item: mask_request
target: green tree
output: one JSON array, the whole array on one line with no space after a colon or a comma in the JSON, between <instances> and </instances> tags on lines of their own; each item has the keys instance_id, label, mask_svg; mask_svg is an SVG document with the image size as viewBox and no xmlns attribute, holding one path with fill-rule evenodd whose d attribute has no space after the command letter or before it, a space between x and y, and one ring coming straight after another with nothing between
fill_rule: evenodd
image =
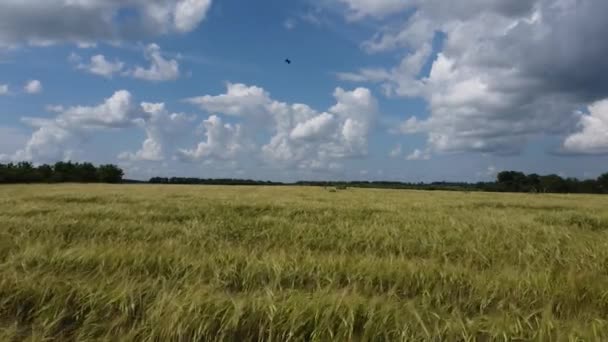
<instances>
[{"instance_id":1,"label":"green tree","mask_svg":"<svg viewBox=\"0 0 608 342\"><path fill-rule=\"evenodd\" d=\"M568 192L568 185L566 181L561 176L554 174L550 174L552 175L542 176L540 178L542 192L557 193L564 193Z\"/></svg>"},{"instance_id":2,"label":"green tree","mask_svg":"<svg viewBox=\"0 0 608 342\"><path fill-rule=\"evenodd\" d=\"M28 183L37 181L36 180L36 171L31 162L20 162L16 165L17 173L16 171L17 181L19 182L23 182Z\"/></svg>"},{"instance_id":3,"label":"green tree","mask_svg":"<svg viewBox=\"0 0 608 342\"><path fill-rule=\"evenodd\" d=\"M504 171L497 174L497 182L499 185L499 189L506 191L517 192L525 190L525 185L527 180L525 174L521 172L511 171Z\"/></svg>"},{"instance_id":4,"label":"green tree","mask_svg":"<svg viewBox=\"0 0 608 342\"><path fill-rule=\"evenodd\" d=\"M64 162L60 161L55 163L53 167L53 175L51 180L54 182L72 182L76 180L74 174L75 174L74 165L70 162Z\"/></svg>"},{"instance_id":5,"label":"green tree","mask_svg":"<svg viewBox=\"0 0 608 342\"><path fill-rule=\"evenodd\" d=\"M90 163L85 163L81 164L77 164L76 166L78 179L79 182L87 182L85 183L97 182L98 180L97 168L92 164Z\"/></svg>"},{"instance_id":6,"label":"green tree","mask_svg":"<svg viewBox=\"0 0 608 342\"><path fill-rule=\"evenodd\" d=\"M598 177L597 182L599 189L604 193L608 193L608 173L605 173Z\"/></svg>"},{"instance_id":7,"label":"green tree","mask_svg":"<svg viewBox=\"0 0 608 342\"><path fill-rule=\"evenodd\" d=\"M114 165L109 164L107 165L100 165L97 170L97 176L99 181L105 183L120 183L124 174L123 170Z\"/></svg>"},{"instance_id":8,"label":"green tree","mask_svg":"<svg viewBox=\"0 0 608 342\"><path fill-rule=\"evenodd\" d=\"M583 180L585 181L581 181L577 182L576 192L579 193L600 193L602 192L596 180Z\"/></svg>"},{"instance_id":9,"label":"green tree","mask_svg":"<svg viewBox=\"0 0 608 342\"><path fill-rule=\"evenodd\" d=\"M38 166L38 172L40 176L42 181L46 182L50 182L52 178L53 174L53 168L49 165L45 164Z\"/></svg>"},{"instance_id":10,"label":"green tree","mask_svg":"<svg viewBox=\"0 0 608 342\"><path fill-rule=\"evenodd\" d=\"M541 185L540 176L537 174L528 174L526 178L526 183L527 191L530 192L540 192L541 190Z\"/></svg>"}]
</instances>

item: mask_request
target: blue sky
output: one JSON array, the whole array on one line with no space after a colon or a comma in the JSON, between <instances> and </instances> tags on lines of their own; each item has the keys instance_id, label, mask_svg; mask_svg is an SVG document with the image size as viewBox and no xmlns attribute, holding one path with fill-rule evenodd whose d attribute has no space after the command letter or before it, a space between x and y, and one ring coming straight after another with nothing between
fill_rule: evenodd
<instances>
[{"instance_id":1,"label":"blue sky","mask_svg":"<svg viewBox=\"0 0 608 342\"><path fill-rule=\"evenodd\" d=\"M146 179L152 176L232 177L280 180L319 179L352 179L420 181L453 180L476 181L492 179L497 171L507 169L585 178L608 172L608 83L599 75L608 70L605 14L608 6L593 0L474 1L414 0L298 0L294 1L180 0L127 1L7 0L0 8L0 85L0 158L4 161L30 160L36 163L68 160L119 164L130 178Z\"/></svg>"}]
</instances>

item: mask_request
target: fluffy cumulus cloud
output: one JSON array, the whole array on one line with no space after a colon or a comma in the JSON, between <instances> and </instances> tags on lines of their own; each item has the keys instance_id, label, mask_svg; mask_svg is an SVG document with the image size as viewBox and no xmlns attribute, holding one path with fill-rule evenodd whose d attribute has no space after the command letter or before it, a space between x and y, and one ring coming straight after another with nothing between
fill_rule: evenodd
<instances>
[{"instance_id":1,"label":"fluffy cumulus cloud","mask_svg":"<svg viewBox=\"0 0 608 342\"><path fill-rule=\"evenodd\" d=\"M397 12L406 8L409 6L408 1L400 0L336 0L342 5L346 7L348 12L348 17L353 20L358 20L368 16L376 17L379 18Z\"/></svg>"},{"instance_id":2,"label":"fluffy cumulus cloud","mask_svg":"<svg viewBox=\"0 0 608 342\"><path fill-rule=\"evenodd\" d=\"M430 158L428 151L423 151L419 149L415 149L412 153L407 156L406 159L411 161L414 160L429 160Z\"/></svg>"},{"instance_id":3,"label":"fluffy cumulus cloud","mask_svg":"<svg viewBox=\"0 0 608 342\"><path fill-rule=\"evenodd\" d=\"M99 54L91 57L89 63L79 63L77 66L78 69L81 69L92 74L97 75L108 78L112 78L116 74L122 72L126 64L118 60L112 61L107 60L104 55ZM72 55L70 60L77 61L81 58L76 55Z\"/></svg>"},{"instance_id":4,"label":"fluffy cumulus cloud","mask_svg":"<svg viewBox=\"0 0 608 342\"><path fill-rule=\"evenodd\" d=\"M36 94L42 92L43 88L42 83L38 80L29 80L24 87L24 91L29 94Z\"/></svg>"},{"instance_id":5,"label":"fluffy cumulus cloud","mask_svg":"<svg viewBox=\"0 0 608 342\"><path fill-rule=\"evenodd\" d=\"M309 120L297 124L290 134L290 138L294 140L304 140L308 139L313 140L319 139L330 134L335 128L334 125L336 121L334 115L327 113L323 113Z\"/></svg>"},{"instance_id":6,"label":"fluffy cumulus cloud","mask_svg":"<svg viewBox=\"0 0 608 342\"><path fill-rule=\"evenodd\" d=\"M0 45L13 45L26 43L35 44L51 44L59 42L69 42L88 44L100 41L114 41L133 40L175 32L179 33L192 31L202 22L211 6L212 0L5 0L0 2Z\"/></svg>"},{"instance_id":7,"label":"fluffy cumulus cloud","mask_svg":"<svg viewBox=\"0 0 608 342\"><path fill-rule=\"evenodd\" d=\"M131 73L133 77L149 81L168 81L177 79L180 75L179 64L176 60L172 59L170 60L163 57L160 47L156 44L149 44L145 50L145 58L150 62L150 66L146 68L137 66Z\"/></svg>"},{"instance_id":8,"label":"fluffy cumulus cloud","mask_svg":"<svg viewBox=\"0 0 608 342\"><path fill-rule=\"evenodd\" d=\"M215 113L220 113L233 116L244 116L260 118L267 116L269 112L268 105L273 102L268 93L262 88L255 86L248 86L244 84L235 84L229 83L225 94L215 96L207 95L187 99L187 102L197 105L202 109L208 112Z\"/></svg>"},{"instance_id":9,"label":"fluffy cumulus cloud","mask_svg":"<svg viewBox=\"0 0 608 342\"><path fill-rule=\"evenodd\" d=\"M29 160L37 162L62 160L69 157L72 150L76 143L83 140L90 132L104 129L123 128L133 124L133 120L141 114L138 109L133 103L132 96L128 91L122 90L117 92L97 106L78 106L66 108L60 107L48 108L58 112L57 116L51 119L41 118L24 118L23 122L36 129L23 148L14 153L13 160Z\"/></svg>"},{"instance_id":10,"label":"fluffy cumulus cloud","mask_svg":"<svg viewBox=\"0 0 608 342\"><path fill-rule=\"evenodd\" d=\"M182 151L182 156L190 160L212 157L217 158L232 158L242 153L259 152L263 160L269 161L274 165L301 168L328 169L336 167L336 160L364 156L367 152L368 137L378 111L376 100L368 89L358 88L352 91L337 88L334 93L336 104L324 112L319 112L304 104L289 104L272 99L269 93L259 87L240 84L228 84L226 93L215 96L207 95L186 100L209 113L222 114L238 118L245 123L233 124L224 123L217 115L211 117L204 123L207 139L195 149ZM256 134L266 130L270 136L270 141L262 143L260 147L254 143Z\"/></svg>"},{"instance_id":11,"label":"fluffy cumulus cloud","mask_svg":"<svg viewBox=\"0 0 608 342\"><path fill-rule=\"evenodd\" d=\"M159 45L153 43L146 46L143 51L144 59L150 63L148 67L136 66L130 69L126 67L125 63L117 59L109 60L103 55L99 54L91 57L89 62L83 64L81 55L72 52L68 59L77 69L83 70L89 73L107 78L111 78L116 75L127 76L142 80L158 82L175 80L179 78L180 74L180 67L177 60L165 58Z\"/></svg>"},{"instance_id":12,"label":"fluffy cumulus cloud","mask_svg":"<svg viewBox=\"0 0 608 342\"><path fill-rule=\"evenodd\" d=\"M604 99L589 106L588 110L588 114L579 113L580 117L579 125L580 131L567 137L564 143L563 147L565 151L574 153L603 154L608 154L608 99Z\"/></svg>"},{"instance_id":13,"label":"fluffy cumulus cloud","mask_svg":"<svg viewBox=\"0 0 608 342\"><path fill-rule=\"evenodd\" d=\"M211 0L183 0L177 2L175 6L174 18L173 18L176 29L182 32L188 32L194 30L203 19L205 18L206 14L210 7L212 2Z\"/></svg>"},{"instance_id":14,"label":"fluffy cumulus cloud","mask_svg":"<svg viewBox=\"0 0 608 342\"><path fill-rule=\"evenodd\" d=\"M163 103L135 102L130 92L122 89L95 106L47 106L47 111L55 115L50 118L22 118L24 122L35 129L22 148L10 155L3 155L3 159L51 162L72 157L76 149L97 132L122 130L128 128L139 128L145 131L146 136L139 149L120 153L118 158L130 166L137 166L137 162L166 162L173 159L189 162L217 163L234 169L248 163L273 168L286 168L306 170L333 171L340 169L340 162L348 158L358 158L366 155L369 135L378 114L377 102L368 89L360 87L350 91L339 88L334 90L335 104L322 113L304 104L280 102L274 99L263 88L241 84L228 84L226 93L215 96L207 95L186 100L209 114L198 129L205 138L190 150L183 145L194 135L196 116L170 112Z\"/></svg>"},{"instance_id":15,"label":"fluffy cumulus cloud","mask_svg":"<svg viewBox=\"0 0 608 342\"><path fill-rule=\"evenodd\" d=\"M380 83L388 96L421 97L427 101L430 112L429 118L422 120L411 119L401 127L408 133L420 132L428 134L428 148L434 152L471 151L501 153L518 153L532 137L546 134L565 136L577 125L578 116L573 114L579 108L608 96L608 83L603 78L608 72L608 45L604 42L608 29L608 23L604 17L608 10L608 2L591 0L540 0L518 1L492 0L485 1L471 0L454 1L430 0L398 1L402 5L385 12L379 9L395 6L392 0L334 0L349 3L348 17L355 11L357 20L369 16L381 17L400 9L406 19L400 24L390 23L362 46L370 53L391 52L403 53L402 63L392 69L368 68L338 75L343 79L358 82ZM564 146L571 151L594 153L602 150L593 135L601 128L599 116L593 113L581 119L582 132L568 137ZM440 52L432 53L433 42L437 32L442 32L443 41ZM432 64L429 74L423 74L423 67L428 63Z\"/></svg>"},{"instance_id":16,"label":"fluffy cumulus cloud","mask_svg":"<svg viewBox=\"0 0 608 342\"><path fill-rule=\"evenodd\" d=\"M172 153L179 138L185 134L189 133L189 129L194 121L196 117L180 113L170 113L165 107L165 103L152 103L142 102L141 107L143 116L134 120L135 124L145 130L146 134L146 138L142 144L141 149L134 153L128 152L124 152L119 155L119 159L133 161L164 161Z\"/></svg>"},{"instance_id":17,"label":"fluffy cumulus cloud","mask_svg":"<svg viewBox=\"0 0 608 342\"><path fill-rule=\"evenodd\" d=\"M238 156L245 148L243 144L242 125L233 125L228 123L224 123L221 118L215 115L211 115L208 119L204 120L202 127L205 131L206 140L202 142L193 150L183 149L179 150L179 155L183 160L192 161L205 159L206 160L231 160Z\"/></svg>"},{"instance_id":18,"label":"fluffy cumulus cloud","mask_svg":"<svg viewBox=\"0 0 608 342\"><path fill-rule=\"evenodd\" d=\"M47 111L57 114L52 118L25 118L21 120L35 130L27 140L24 147L11 155L4 154L2 158L18 161L25 160L37 162L51 162L68 159L72 156L76 148L97 132L123 130L129 128L138 127L146 132L146 138L143 142L141 148L135 152L123 152L118 156L120 160L132 162L149 161L157 162L165 160L177 151L176 145L182 137L186 136L192 131L191 127L197 117L179 113L172 113L167 110L164 103L152 103L144 102L136 104L130 91L120 90L96 106L76 106L72 107L56 106L47 106Z\"/></svg>"}]
</instances>

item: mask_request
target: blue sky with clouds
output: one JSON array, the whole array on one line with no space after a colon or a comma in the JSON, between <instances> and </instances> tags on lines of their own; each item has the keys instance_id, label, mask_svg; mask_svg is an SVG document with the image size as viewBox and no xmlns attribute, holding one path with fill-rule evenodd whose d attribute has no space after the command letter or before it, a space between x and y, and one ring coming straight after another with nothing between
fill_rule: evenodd
<instances>
[{"instance_id":1,"label":"blue sky with clouds","mask_svg":"<svg viewBox=\"0 0 608 342\"><path fill-rule=\"evenodd\" d=\"M8 0L0 2L0 135L0 158L4 161L30 160L37 163L67 160L120 164L131 178L145 179L153 175L248 178L282 180L315 179L383 179L413 181L456 180L473 181L491 179L497 170L509 169L586 178L608 171L608 94L606 44L608 3L589 0L476 1L418 0L302 0L291 1L181 0Z\"/></svg>"}]
</instances>

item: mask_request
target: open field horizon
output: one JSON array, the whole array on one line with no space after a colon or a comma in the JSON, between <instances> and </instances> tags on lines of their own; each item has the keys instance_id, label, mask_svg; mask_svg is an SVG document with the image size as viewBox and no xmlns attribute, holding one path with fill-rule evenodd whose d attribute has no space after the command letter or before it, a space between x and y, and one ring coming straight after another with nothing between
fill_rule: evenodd
<instances>
[{"instance_id":1,"label":"open field horizon","mask_svg":"<svg viewBox=\"0 0 608 342\"><path fill-rule=\"evenodd\" d=\"M407 341L418 340L447 341L573 340L598 341L608 340L608 197L599 195L513 194L367 189L350 189L331 192L320 187L270 186L104 185L0 185L0 340L15 341L259 341Z\"/></svg>"}]
</instances>

